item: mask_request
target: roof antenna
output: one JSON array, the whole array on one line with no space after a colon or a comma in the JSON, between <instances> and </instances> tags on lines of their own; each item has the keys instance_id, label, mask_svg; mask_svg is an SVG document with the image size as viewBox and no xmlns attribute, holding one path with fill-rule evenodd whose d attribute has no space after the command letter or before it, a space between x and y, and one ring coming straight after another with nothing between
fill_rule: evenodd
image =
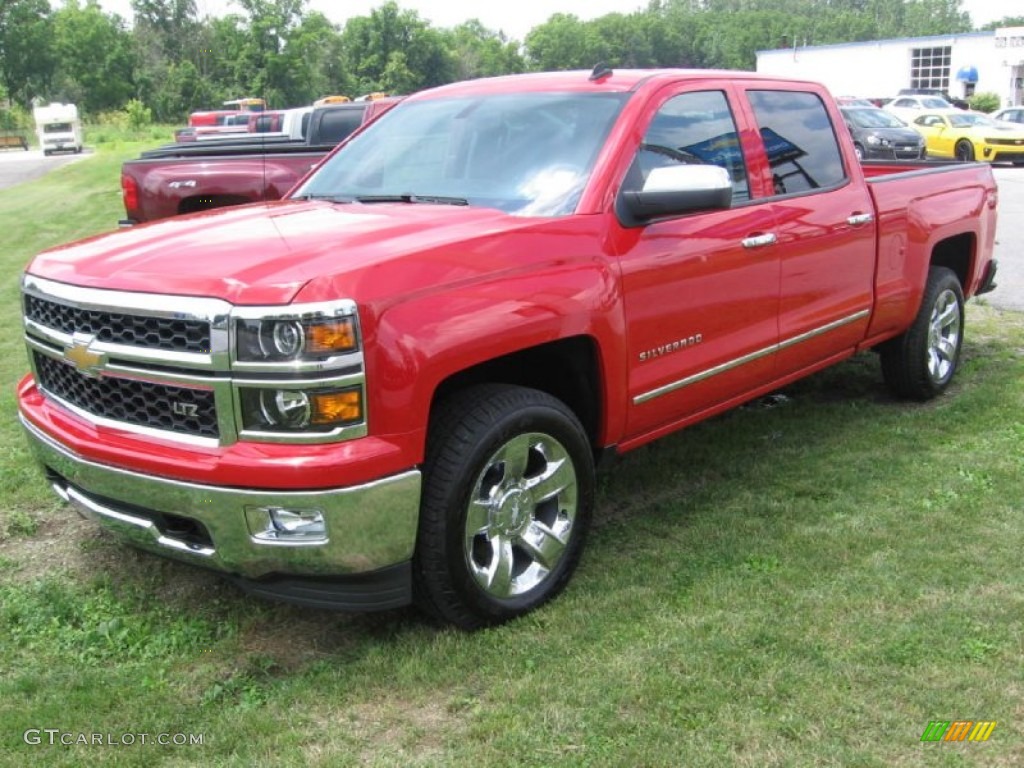
<instances>
[{"instance_id":1,"label":"roof antenna","mask_svg":"<svg viewBox=\"0 0 1024 768\"><path fill-rule=\"evenodd\" d=\"M604 62L599 62L594 68L588 79L591 81L597 81L613 74L613 70Z\"/></svg>"}]
</instances>

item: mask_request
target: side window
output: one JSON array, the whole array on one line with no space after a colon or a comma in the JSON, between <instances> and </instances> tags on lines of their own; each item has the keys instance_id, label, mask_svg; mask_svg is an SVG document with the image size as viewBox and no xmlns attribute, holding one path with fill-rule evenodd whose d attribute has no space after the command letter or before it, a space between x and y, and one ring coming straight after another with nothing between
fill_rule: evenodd
<instances>
[{"instance_id":1,"label":"side window","mask_svg":"<svg viewBox=\"0 0 1024 768\"><path fill-rule=\"evenodd\" d=\"M759 127L772 174L775 194L790 194L834 186L846 179L836 136L825 106L817 95L807 92L783 91L750 91L749 96Z\"/></svg>"},{"instance_id":2,"label":"side window","mask_svg":"<svg viewBox=\"0 0 1024 768\"><path fill-rule=\"evenodd\" d=\"M726 168L732 181L734 203L748 200L750 196L746 169L736 127L725 94L720 91L684 93L667 101L654 116L624 183L625 189L641 189L651 169L678 164L711 164Z\"/></svg>"}]
</instances>

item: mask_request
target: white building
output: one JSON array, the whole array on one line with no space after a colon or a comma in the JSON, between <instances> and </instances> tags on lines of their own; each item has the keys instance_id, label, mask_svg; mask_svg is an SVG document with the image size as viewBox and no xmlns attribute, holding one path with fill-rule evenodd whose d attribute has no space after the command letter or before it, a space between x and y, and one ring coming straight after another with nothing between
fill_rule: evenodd
<instances>
[{"instance_id":1,"label":"white building","mask_svg":"<svg viewBox=\"0 0 1024 768\"><path fill-rule=\"evenodd\" d=\"M982 32L818 46L796 46L757 52L757 71L766 74L818 81L826 85L834 95L870 98L892 98L902 88L931 88L946 91L953 97L964 98L976 93L989 92L999 95L1001 106L1015 106L1024 103L1024 27L1011 27Z\"/></svg>"}]
</instances>

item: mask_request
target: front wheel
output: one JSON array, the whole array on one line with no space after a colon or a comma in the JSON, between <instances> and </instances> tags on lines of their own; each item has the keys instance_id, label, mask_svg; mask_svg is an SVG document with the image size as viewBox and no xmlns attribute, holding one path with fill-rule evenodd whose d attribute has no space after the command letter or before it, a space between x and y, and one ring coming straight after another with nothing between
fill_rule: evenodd
<instances>
[{"instance_id":1,"label":"front wheel","mask_svg":"<svg viewBox=\"0 0 1024 768\"><path fill-rule=\"evenodd\" d=\"M860 143L855 143L854 146L855 155L858 161L863 160L865 152L863 147Z\"/></svg>"},{"instance_id":2,"label":"front wheel","mask_svg":"<svg viewBox=\"0 0 1024 768\"><path fill-rule=\"evenodd\" d=\"M567 405L544 392L520 387L489 385L464 390L440 405L430 422L417 550L414 559L416 602L428 612L466 629L498 624L528 612L555 596L567 583L578 562L593 505L594 487L593 453L583 427Z\"/></svg>"},{"instance_id":3,"label":"front wheel","mask_svg":"<svg viewBox=\"0 0 1024 768\"><path fill-rule=\"evenodd\" d=\"M960 140L955 147L955 156L957 160L968 162L975 160L975 154L973 145L970 141L964 140Z\"/></svg>"},{"instance_id":4,"label":"front wheel","mask_svg":"<svg viewBox=\"0 0 1024 768\"><path fill-rule=\"evenodd\" d=\"M885 343L880 350L883 375L888 386L898 396L921 400L929 399L938 395L948 387L958 366L963 340L964 316L964 299L961 286L954 272L945 267L931 267L921 306L911 327L900 336Z\"/></svg>"}]
</instances>

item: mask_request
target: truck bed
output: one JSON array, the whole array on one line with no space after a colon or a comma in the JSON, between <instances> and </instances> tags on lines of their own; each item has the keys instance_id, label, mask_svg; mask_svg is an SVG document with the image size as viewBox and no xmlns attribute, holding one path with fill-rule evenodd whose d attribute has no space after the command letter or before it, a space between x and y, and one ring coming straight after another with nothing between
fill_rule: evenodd
<instances>
[{"instance_id":1,"label":"truck bed","mask_svg":"<svg viewBox=\"0 0 1024 768\"><path fill-rule=\"evenodd\" d=\"M868 337L868 345L907 326L920 303L924 278L933 260L934 244L946 240L963 241L972 255L971 262L960 276L965 297L975 296L985 277L979 254L992 252L995 238L996 196L990 169L986 164L933 161L899 162L863 162L867 184L876 208L878 249L876 286L876 306ZM927 177L933 178L935 183L921 183Z\"/></svg>"}]
</instances>

